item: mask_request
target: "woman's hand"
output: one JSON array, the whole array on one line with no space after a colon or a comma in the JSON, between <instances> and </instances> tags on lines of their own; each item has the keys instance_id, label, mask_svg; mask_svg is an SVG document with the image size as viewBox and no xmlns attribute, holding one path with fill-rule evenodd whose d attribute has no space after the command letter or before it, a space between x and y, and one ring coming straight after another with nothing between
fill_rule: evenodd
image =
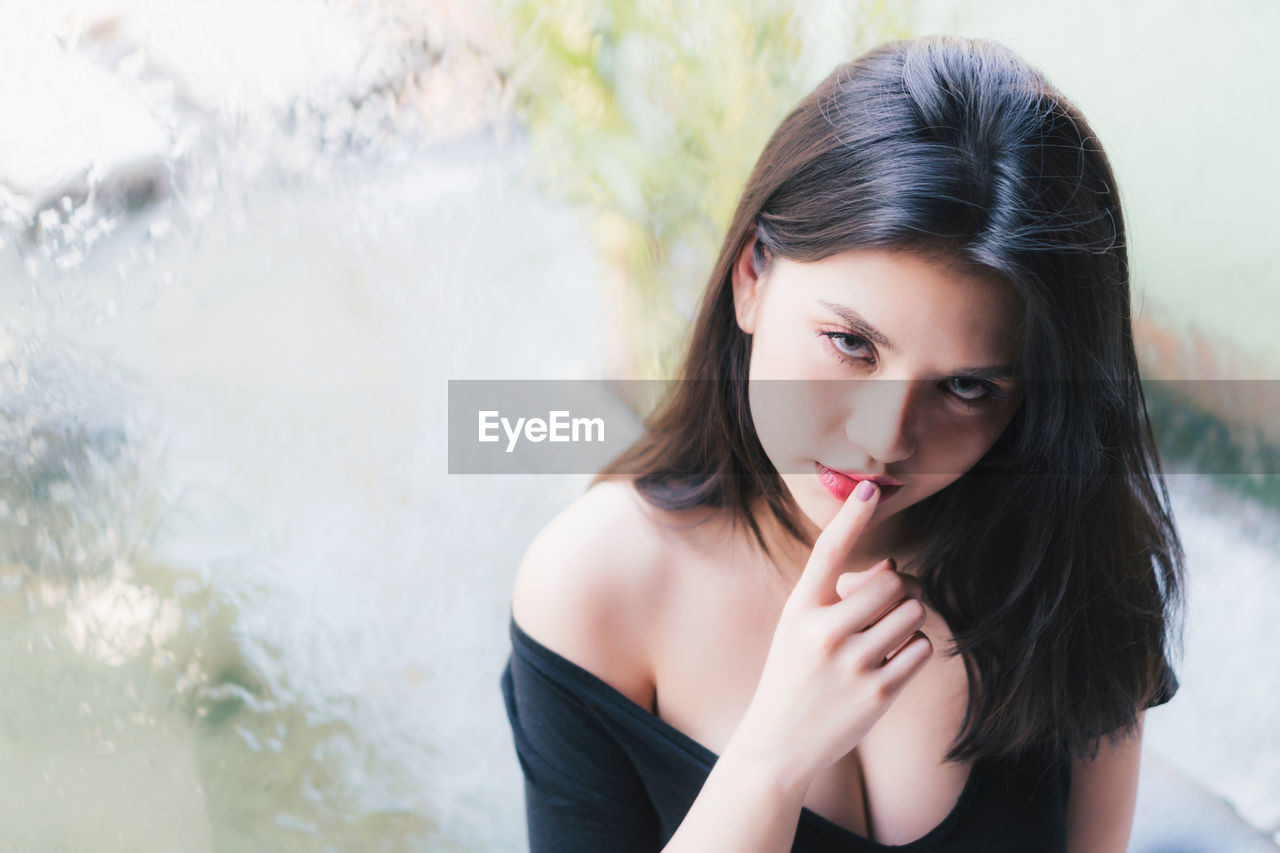
<instances>
[{"instance_id":1,"label":"woman's hand","mask_svg":"<svg viewBox=\"0 0 1280 853\"><path fill-rule=\"evenodd\" d=\"M867 500L859 500L856 489L816 541L808 563L783 608L755 694L727 749L762 761L785 785L806 787L818 772L854 749L913 676L919 672L932 653L931 641L920 631L926 616L917 579L896 571L890 558L862 572L842 572L844 560L874 511L879 499L878 486Z\"/></svg>"}]
</instances>

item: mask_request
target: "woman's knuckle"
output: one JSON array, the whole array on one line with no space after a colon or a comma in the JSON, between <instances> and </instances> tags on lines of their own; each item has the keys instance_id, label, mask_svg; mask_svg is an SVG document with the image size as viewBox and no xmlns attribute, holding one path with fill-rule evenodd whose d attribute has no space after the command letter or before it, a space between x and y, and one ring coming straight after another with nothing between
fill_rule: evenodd
<instances>
[{"instance_id":1,"label":"woman's knuckle","mask_svg":"<svg viewBox=\"0 0 1280 853\"><path fill-rule=\"evenodd\" d=\"M921 602L914 598L909 598L901 605L907 618L918 627L926 618L927 614L926 610Z\"/></svg>"},{"instance_id":2,"label":"woman's knuckle","mask_svg":"<svg viewBox=\"0 0 1280 853\"><path fill-rule=\"evenodd\" d=\"M901 575L895 572L884 572L880 584L882 591L890 595L901 596L906 592L906 585Z\"/></svg>"},{"instance_id":3,"label":"woman's knuckle","mask_svg":"<svg viewBox=\"0 0 1280 853\"><path fill-rule=\"evenodd\" d=\"M904 646L903 650L907 651L907 646L911 647L911 652L918 655L921 663L932 656L933 652L933 646L927 635L917 630Z\"/></svg>"},{"instance_id":4,"label":"woman's knuckle","mask_svg":"<svg viewBox=\"0 0 1280 853\"><path fill-rule=\"evenodd\" d=\"M828 654L840 644L840 632L832 627L826 620L813 619L804 623L801 632L802 641L804 645L811 653L822 654Z\"/></svg>"}]
</instances>

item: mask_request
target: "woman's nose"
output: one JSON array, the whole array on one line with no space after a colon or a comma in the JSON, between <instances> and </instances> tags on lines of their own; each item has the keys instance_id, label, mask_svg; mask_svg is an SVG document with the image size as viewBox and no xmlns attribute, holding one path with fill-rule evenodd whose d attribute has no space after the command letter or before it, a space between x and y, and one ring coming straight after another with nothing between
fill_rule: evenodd
<instances>
[{"instance_id":1,"label":"woman's nose","mask_svg":"<svg viewBox=\"0 0 1280 853\"><path fill-rule=\"evenodd\" d=\"M851 413L846 422L846 434L851 443L880 463L893 463L909 457L914 450L915 439L911 413L913 382L905 379L865 378L857 381L858 386L854 396Z\"/></svg>"}]
</instances>

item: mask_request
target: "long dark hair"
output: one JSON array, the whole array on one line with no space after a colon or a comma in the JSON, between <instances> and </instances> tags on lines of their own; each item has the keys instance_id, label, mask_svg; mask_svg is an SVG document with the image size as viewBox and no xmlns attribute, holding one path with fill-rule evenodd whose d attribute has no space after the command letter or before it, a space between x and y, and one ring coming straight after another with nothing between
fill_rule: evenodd
<instances>
[{"instance_id":1,"label":"long dark hair","mask_svg":"<svg viewBox=\"0 0 1280 853\"><path fill-rule=\"evenodd\" d=\"M646 424L646 433L592 480L627 473L648 501L666 509L725 507L769 551L752 511L762 501L786 532L809 545L794 502L755 436L746 395L750 342L735 320L731 267L754 234L759 265L777 256L811 262L853 249L878 248L939 254L994 274L1016 288L1025 310L1019 365L1025 391L1011 423L982 460L961 478L915 507L930 537L916 561L927 600L947 621L971 674L967 715L947 758L954 761L1040 750L1065 760L1093 755L1103 735L1116 737L1135 728L1138 709L1167 700L1177 686L1168 662L1180 620L1184 560L1152 435L1133 345L1126 238L1116 182L1098 139L1079 111L1036 70L1003 46L988 41L935 37L887 44L836 70L794 108L771 137L746 184L701 304L680 374Z\"/></svg>"}]
</instances>

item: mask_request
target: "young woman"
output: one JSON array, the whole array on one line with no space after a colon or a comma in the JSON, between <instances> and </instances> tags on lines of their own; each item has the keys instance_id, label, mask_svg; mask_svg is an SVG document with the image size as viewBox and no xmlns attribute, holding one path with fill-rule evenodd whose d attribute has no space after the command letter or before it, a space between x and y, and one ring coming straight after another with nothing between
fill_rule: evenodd
<instances>
[{"instance_id":1,"label":"young woman","mask_svg":"<svg viewBox=\"0 0 1280 853\"><path fill-rule=\"evenodd\" d=\"M513 652L501 682L524 779L532 851L1017 850L1124 851L1133 817L1143 712L1177 690L1167 654L1182 583L1182 557L1148 421L1133 348L1125 233L1114 176L1096 137L1077 109L1020 58L991 42L933 38L889 44L837 69L789 114L768 143L745 187L696 321L681 375L633 445L535 539L519 568L511 607Z\"/></svg>"}]
</instances>

